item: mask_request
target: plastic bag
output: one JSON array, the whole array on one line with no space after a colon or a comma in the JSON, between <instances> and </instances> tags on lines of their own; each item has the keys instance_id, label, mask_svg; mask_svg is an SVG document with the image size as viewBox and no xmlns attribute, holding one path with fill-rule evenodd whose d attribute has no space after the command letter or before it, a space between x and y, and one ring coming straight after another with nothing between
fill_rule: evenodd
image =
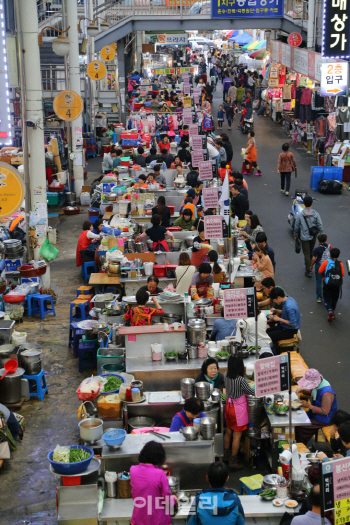
<instances>
[{"instance_id":1,"label":"plastic bag","mask_svg":"<svg viewBox=\"0 0 350 525\"><path fill-rule=\"evenodd\" d=\"M61 446L57 445L53 453L53 461L61 463L69 463L70 447L68 446Z\"/></svg>"},{"instance_id":2,"label":"plastic bag","mask_svg":"<svg viewBox=\"0 0 350 525\"><path fill-rule=\"evenodd\" d=\"M100 383L97 378L98 377L91 376L91 378L87 378L81 383L80 388L80 392L85 393L95 393L99 391L100 387Z\"/></svg>"},{"instance_id":3,"label":"plastic bag","mask_svg":"<svg viewBox=\"0 0 350 525\"><path fill-rule=\"evenodd\" d=\"M117 480L117 474L116 472L106 471L105 474L105 481L108 482L116 482Z\"/></svg>"},{"instance_id":4,"label":"plastic bag","mask_svg":"<svg viewBox=\"0 0 350 525\"><path fill-rule=\"evenodd\" d=\"M46 238L43 243L39 252L45 260L49 262L53 260L58 256L59 250Z\"/></svg>"}]
</instances>

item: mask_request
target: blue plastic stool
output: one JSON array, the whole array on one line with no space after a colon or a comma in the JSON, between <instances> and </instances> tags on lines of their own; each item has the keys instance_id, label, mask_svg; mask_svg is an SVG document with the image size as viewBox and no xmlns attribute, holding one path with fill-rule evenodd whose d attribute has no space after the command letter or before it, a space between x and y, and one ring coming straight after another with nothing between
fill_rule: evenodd
<instances>
[{"instance_id":1,"label":"blue plastic stool","mask_svg":"<svg viewBox=\"0 0 350 525\"><path fill-rule=\"evenodd\" d=\"M36 314L40 314L40 319L44 319L47 314L53 313L54 316L56 316L53 302L52 297L51 295L43 294L36 294L32 299L33 303L32 310L32 315ZM46 305L46 301L50 301L51 305L51 307L49 310L47 303Z\"/></svg>"},{"instance_id":2,"label":"blue plastic stool","mask_svg":"<svg viewBox=\"0 0 350 525\"><path fill-rule=\"evenodd\" d=\"M84 262L82 266L82 276L85 282L87 283L92 272L93 273L97 273L97 269L95 264L94 261L86 261L88 262Z\"/></svg>"},{"instance_id":3,"label":"blue plastic stool","mask_svg":"<svg viewBox=\"0 0 350 525\"><path fill-rule=\"evenodd\" d=\"M247 495L257 495L261 492L261 488L257 489L254 490L248 487L244 482L240 481L240 495L243 495L243 491L245 488Z\"/></svg>"},{"instance_id":4,"label":"blue plastic stool","mask_svg":"<svg viewBox=\"0 0 350 525\"><path fill-rule=\"evenodd\" d=\"M39 401L43 401L46 392L48 395L48 390L45 377L44 372L42 369L39 374L35 375L23 375L23 378L28 379L29 383L30 397L38 397ZM33 389L35 389L35 385L32 384L32 381L36 381L36 390Z\"/></svg>"},{"instance_id":5,"label":"blue plastic stool","mask_svg":"<svg viewBox=\"0 0 350 525\"><path fill-rule=\"evenodd\" d=\"M90 315L85 311L89 308L89 303L86 299L86 301L81 301L75 300L70 303L70 322L71 324L75 322L76 320L80 321L83 320L90 319ZM74 308L75 310L75 316L74 313Z\"/></svg>"},{"instance_id":6,"label":"blue plastic stool","mask_svg":"<svg viewBox=\"0 0 350 525\"><path fill-rule=\"evenodd\" d=\"M97 347L96 343L92 341L92 342L79 343L79 372L83 372L86 368L95 368L97 361Z\"/></svg>"},{"instance_id":7,"label":"blue plastic stool","mask_svg":"<svg viewBox=\"0 0 350 525\"><path fill-rule=\"evenodd\" d=\"M78 299L79 295L93 295L94 293L94 287L92 286L80 286L77 290L77 297Z\"/></svg>"},{"instance_id":8,"label":"blue plastic stool","mask_svg":"<svg viewBox=\"0 0 350 525\"><path fill-rule=\"evenodd\" d=\"M42 295L38 293L39 294L28 294L26 297L27 315L30 316L32 315L32 298L38 296Z\"/></svg>"},{"instance_id":9,"label":"blue plastic stool","mask_svg":"<svg viewBox=\"0 0 350 525\"><path fill-rule=\"evenodd\" d=\"M73 346L73 354L75 358L78 358L79 344L81 340L84 335L84 330L78 328L77 323L71 323L70 325L69 338L69 342L68 346L70 347Z\"/></svg>"}]
</instances>

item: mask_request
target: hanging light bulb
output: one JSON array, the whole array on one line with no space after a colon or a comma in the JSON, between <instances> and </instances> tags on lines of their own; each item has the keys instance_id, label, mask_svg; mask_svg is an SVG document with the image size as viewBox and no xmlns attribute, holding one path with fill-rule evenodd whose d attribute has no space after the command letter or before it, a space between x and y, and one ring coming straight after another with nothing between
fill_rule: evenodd
<instances>
[{"instance_id":1,"label":"hanging light bulb","mask_svg":"<svg viewBox=\"0 0 350 525\"><path fill-rule=\"evenodd\" d=\"M65 56L69 53L70 43L69 39L66 37L62 35L60 35L52 41L52 48L55 54L59 56Z\"/></svg>"},{"instance_id":2,"label":"hanging light bulb","mask_svg":"<svg viewBox=\"0 0 350 525\"><path fill-rule=\"evenodd\" d=\"M103 21L100 25L101 32L102 31L107 31L105 30L109 29L109 25L107 21Z\"/></svg>"},{"instance_id":3,"label":"hanging light bulb","mask_svg":"<svg viewBox=\"0 0 350 525\"><path fill-rule=\"evenodd\" d=\"M99 33L99 27L93 22L87 26L87 32L88 36L93 37L97 36Z\"/></svg>"}]
</instances>

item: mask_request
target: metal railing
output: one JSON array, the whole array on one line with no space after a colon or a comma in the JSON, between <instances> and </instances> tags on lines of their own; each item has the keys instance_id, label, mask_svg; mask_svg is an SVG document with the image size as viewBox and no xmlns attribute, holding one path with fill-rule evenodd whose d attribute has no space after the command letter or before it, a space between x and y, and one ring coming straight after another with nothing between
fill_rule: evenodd
<instances>
[{"instance_id":1,"label":"metal railing","mask_svg":"<svg viewBox=\"0 0 350 525\"><path fill-rule=\"evenodd\" d=\"M62 0L37 0L37 8L39 25L44 21L48 21L48 20L57 18L62 16ZM78 9L80 7L84 8L85 0L77 0Z\"/></svg>"},{"instance_id":2,"label":"metal railing","mask_svg":"<svg viewBox=\"0 0 350 525\"><path fill-rule=\"evenodd\" d=\"M54 96L54 92L61 91L66 89L66 79L65 72L64 68L61 69L54 65L50 65L41 67L42 89L45 92L50 92L52 98Z\"/></svg>"}]
</instances>

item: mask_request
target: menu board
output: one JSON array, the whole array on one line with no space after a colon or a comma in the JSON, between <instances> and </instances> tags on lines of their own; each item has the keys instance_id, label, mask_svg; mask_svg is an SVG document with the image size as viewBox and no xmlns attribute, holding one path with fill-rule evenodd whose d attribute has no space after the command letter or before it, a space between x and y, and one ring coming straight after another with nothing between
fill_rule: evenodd
<instances>
[{"instance_id":1,"label":"menu board","mask_svg":"<svg viewBox=\"0 0 350 525\"><path fill-rule=\"evenodd\" d=\"M213 177L212 163L209 159L209 161L204 161L202 157L201 162L200 160L198 164L199 170L199 176L200 180L211 180ZM194 153L199 153L197 152L192 152L192 156L193 154ZM193 165L197 167L197 164ZM203 154L203 149L202 152Z\"/></svg>"},{"instance_id":2,"label":"menu board","mask_svg":"<svg viewBox=\"0 0 350 525\"><path fill-rule=\"evenodd\" d=\"M183 124L185 125L189 125L193 123L193 120L192 113L187 113L183 115Z\"/></svg>"},{"instance_id":3,"label":"menu board","mask_svg":"<svg viewBox=\"0 0 350 525\"><path fill-rule=\"evenodd\" d=\"M195 167L199 166L199 163L204 160L204 154L203 150L199 150L195 151L192 151L192 155L191 153L192 159L192 166Z\"/></svg>"},{"instance_id":4,"label":"menu board","mask_svg":"<svg viewBox=\"0 0 350 525\"><path fill-rule=\"evenodd\" d=\"M214 216L205 216L204 219L204 226L205 238L208 239L216 239L223 238L223 234L222 219L221 215L216 215Z\"/></svg>"},{"instance_id":5,"label":"menu board","mask_svg":"<svg viewBox=\"0 0 350 525\"><path fill-rule=\"evenodd\" d=\"M219 205L218 187L213 187L211 188L203 188L202 192L203 200L203 206L206 208L217 208Z\"/></svg>"},{"instance_id":6,"label":"menu board","mask_svg":"<svg viewBox=\"0 0 350 525\"><path fill-rule=\"evenodd\" d=\"M185 96L184 99L184 107L187 108L191 108L192 105L191 98L190 96Z\"/></svg>"},{"instance_id":7,"label":"menu board","mask_svg":"<svg viewBox=\"0 0 350 525\"><path fill-rule=\"evenodd\" d=\"M184 72L183 74L182 72L182 78L184 83L188 83L189 81L189 74L188 72Z\"/></svg>"},{"instance_id":8,"label":"menu board","mask_svg":"<svg viewBox=\"0 0 350 525\"><path fill-rule=\"evenodd\" d=\"M350 458L346 457L341 459L336 459L322 464L322 483L324 507L326 511L334 509L334 525L342 525L350 521Z\"/></svg>"},{"instance_id":9,"label":"menu board","mask_svg":"<svg viewBox=\"0 0 350 525\"><path fill-rule=\"evenodd\" d=\"M264 359L260 359L255 362L255 371L254 375L255 383L255 392L257 397L260 397L279 392L284 391L289 389L289 373L288 354L282 355ZM225 307L225 318L226 316L226 305Z\"/></svg>"},{"instance_id":10,"label":"menu board","mask_svg":"<svg viewBox=\"0 0 350 525\"><path fill-rule=\"evenodd\" d=\"M236 289L224 290L224 312L226 320L241 319L239 318L253 317L255 316L254 305L254 299L255 295L254 288L245 288L241 289L237 288Z\"/></svg>"},{"instance_id":11,"label":"menu board","mask_svg":"<svg viewBox=\"0 0 350 525\"><path fill-rule=\"evenodd\" d=\"M185 83L184 82L183 87L184 94L189 94L190 96L191 92L191 85L189 83Z\"/></svg>"},{"instance_id":12,"label":"menu board","mask_svg":"<svg viewBox=\"0 0 350 525\"><path fill-rule=\"evenodd\" d=\"M198 124L196 123L191 123L193 124L189 124L189 135L190 137L197 136L198 134Z\"/></svg>"},{"instance_id":13,"label":"menu board","mask_svg":"<svg viewBox=\"0 0 350 525\"><path fill-rule=\"evenodd\" d=\"M192 136L192 150L201 150L203 149L203 145L202 136L198 135L194 136Z\"/></svg>"}]
</instances>

